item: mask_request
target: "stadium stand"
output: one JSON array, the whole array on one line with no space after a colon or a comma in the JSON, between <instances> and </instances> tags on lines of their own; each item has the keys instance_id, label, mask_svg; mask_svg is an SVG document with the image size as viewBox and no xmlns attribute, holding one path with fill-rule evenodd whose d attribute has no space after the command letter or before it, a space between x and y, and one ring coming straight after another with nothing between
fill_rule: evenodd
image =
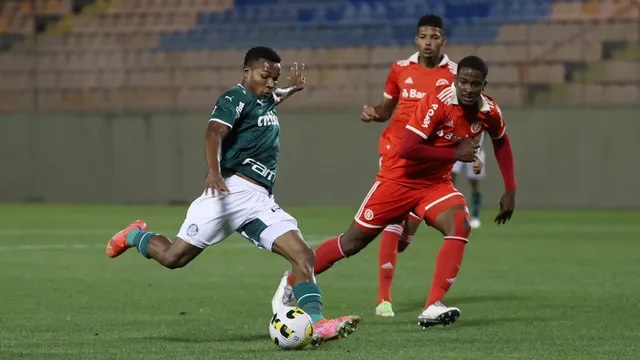
<instances>
[{"instance_id":1,"label":"stadium stand","mask_svg":"<svg viewBox=\"0 0 640 360\"><path fill-rule=\"evenodd\" d=\"M411 54L416 20L421 14L436 13L446 18L449 41L446 51L454 61L471 53L485 58L491 65L488 91L506 106L559 105L565 104L597 106L637 104L640 99L640 0L559 1L555 0L260 0L53 0L14 1L1 1L0 29L0 111L164 111L209 109L213 97L239 79L239 64L246 49L257 44L269 45L280 51L286 64L296 60L307 64L308 89L287 107L352 106L363 101L377 99L390 64Z\"/></svg>"}]
</instances>

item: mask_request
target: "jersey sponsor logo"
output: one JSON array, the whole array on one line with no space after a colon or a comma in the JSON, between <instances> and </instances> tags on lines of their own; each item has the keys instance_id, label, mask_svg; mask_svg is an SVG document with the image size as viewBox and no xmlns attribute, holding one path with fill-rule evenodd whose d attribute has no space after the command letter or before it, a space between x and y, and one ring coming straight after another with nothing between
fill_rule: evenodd
<instances>
[{"instance_id":1,"label":"jersey sponsor logo","mask_svg":"<svg viewBox=\"0 0 640 360\"><path fill-rule=\"evenodd\" d=\"M414 84L414 82L412 78L410 77L409 77L403 82L406 84Z\"/></svg>"},{"instance_id":2,"label":"jersey sponsor logo","mask_svg":"<svg viewBox=\"0 0 640 360\"><path fill-rule=\"evenodd\" d=\"M430 125L431 117L432 116L434 115L438 107L438 104L432 104L425 117L423 120L422 127L426 128Z\"/></svg>"},{"instance_id":3,"label":"jersey sponsor logo","mask_svg":"<svg viewBox=\"0 0 640 360\"><path fill-rule=\"evenodd\" d=\"M449 81L446 79L442 78L438 80L437 79L436 86L446 85L449 84Z\"/></svg>"},{"instance_id":4,"label":"jersey sponsor logo","mask_svg":"<svg viewBox=\"0 0 640 360\"><path fill-rule=\"evenodd\" d=\"M227 100L228 98L230 102L233 101L233 96L224 96Z\"/></svg>"},{"instance_id":5,"label":"jersey sponsor logo","mask_svg":"<svg viewBox=\"0 0 640 360\"><path fill-rule=\"evenodd\" d=\"M446 124L445 122L445 126L450 127L454 127L454 124L453 120L449 120Z\"/></svg>"},{"instance_id":6,"label":"jersey sponsor logo","mask_svg":"<svg viewBox=\"0 0 640 360\"><path fill-rule=\"evenodd\" d=\"M479 131L482 130L482 122L478 121L477 121L472 124L471 125L471 131L473 131L475 133L481 132Z\"/></svg>"},{"instance_id":7,"label":"jersey sponsor logo","mask_svg":"<svg viewBox=\"0 0 640 360\"><path fill-rule=\"evenodd\" d=\"M279 126L278 118L275 112L270 110L266 114L259 117L258 120L258 125L259 127L270 126Z\"/></svg>"},{"instance_id":8,"label":"jersey sponsor logo","mask_svg":"<svg viewBox=\"0 0 640 360\"><path fill-rule=\"evenodd\" d=\"M240 118L240 116L242 112L245 105L243 102L239 102L235 109L236 113L236 119Z\"/></svg>"},{"instance_id":9,"label":"jersey sponsor logo","mask_svg":"<svg viewBox=\"0 0 640 360\"><path fill-rule=\"evenodd\" d=\"M420 92L414 89L408 89L410 90L404 89L402 91L402 97L405 98L420 99L426 95L426 93Z\"/></svg>"},{"instance_id":10,"label":"jersey sponsor logo","mask_svg":"<svg viewBox=\"0 0 640 360\"><path fill-rule=\"evenodd\" d=\"M275 172L271 171L268 167L255 160L251 158L247 158L243 161L242 165L251 165L251 169L263 177L270 181L274 180L276 176Z\"/></svg>"},{"instance_id":11,"label":"jersey sponsor logo","mask_svg":"<svg viewBox=\"0 0 640 360\"><path fill-rule=\"evenodd\" d=\"M445 133L444 130L441 129L436 133L438 136L456 143L460 142L464 140L464 138L457 136L452 133Z\"/></svg>"}]
</instances>

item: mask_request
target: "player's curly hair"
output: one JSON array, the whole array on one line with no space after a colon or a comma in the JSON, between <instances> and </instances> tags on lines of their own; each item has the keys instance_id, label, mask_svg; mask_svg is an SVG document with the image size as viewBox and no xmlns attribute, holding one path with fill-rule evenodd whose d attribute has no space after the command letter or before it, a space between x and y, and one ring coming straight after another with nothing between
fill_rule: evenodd
<instances>
[{"instance_id":1,"label":"player's curly hair","mask_svg":"<svg viewBox=\"0 0 640 360\"><path fill-rule=\"evenodd\" d=\"M462 59L458 62L457 71L460 74L461 69L465 68L472 69L479 71L486 77L488 74L488 66L485 61L481 58L477 56L467 56Z\"/></svg>"},{"instance_id":2,"label":"player's curly hair","mask_svg":"<svg viewBox=\"0 0 640 360\"><path fill-rule=\"evenodd\" d=\"M418 28L425 26L428 26L438 28L444 31L444 24L443 19L439 16L432 14L428 14L421 17L418 22L417 27Z\"/></svg>"},{"instance_id":3,"label":"player's curly hair","mask_svg":"<svg viewBox=\"0 0 640 360\"><path fill-rule=\"evenodd\" d=\"M261 59L267 60L276 63L280 63L282 58L278 55L276 51L268 47L261 46L257 46L252 48L248 50L245 56L243 65L246 67L252 66L255 62Z\"/></svg>"}]
</instances>

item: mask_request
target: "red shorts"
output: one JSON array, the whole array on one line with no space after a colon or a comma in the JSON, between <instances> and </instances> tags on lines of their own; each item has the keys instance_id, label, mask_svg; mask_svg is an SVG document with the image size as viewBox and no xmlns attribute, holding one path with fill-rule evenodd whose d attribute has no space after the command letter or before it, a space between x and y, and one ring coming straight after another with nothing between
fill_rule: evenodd
<instances>
[{"instance_id":1,"label":"red shorts","mask_svg":"<svg viewBox=\"0 0 640 360\"><path fill-rule=\"evenodd\" d=\"M428 225L433 226L438 215L447 208L457 205L467 205L464 197L454 186L451 182L437 183L425 188L417 189L384 180L378 180L374 184L365 198L355 217L355 221L359 224L361 229L365 231L370 231L383 228L390 224L399 224L412 212L425 221Z\"/></svg>"},{"instance_id":2,"label":"red shorts","mask_svg":"<svg viewBox=\"0 0 640 360\"><path fill-rule=\"evenodd\" d=\"M382 164L389 160L385 158L385 154L387 154L383 151L382 147L380 147L379 154L379 170L382 170ZM411 212L410 210L409 216L418 220L418 221L421 220L421 217L416 214L414 210L412 210Z\"/></svg>"}]
</instances>

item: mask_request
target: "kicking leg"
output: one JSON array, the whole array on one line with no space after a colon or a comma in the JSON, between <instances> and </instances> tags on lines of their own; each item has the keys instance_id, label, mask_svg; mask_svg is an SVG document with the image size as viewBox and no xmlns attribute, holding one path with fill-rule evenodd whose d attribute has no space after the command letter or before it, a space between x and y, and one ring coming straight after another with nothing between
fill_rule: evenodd
<instances>
[{"instance_id":1,"label":"kicking leg","mask_svg":"<svg viewBox=\"0 0 640 360\"><path fill-rule=\"evenodd\" d=\"M290 230L277 238L273 244L272 251L279 254L290 262L292 267L291 273L293 293L300 307L311 317L314 324L314 336L311 344L316 346L325 342L345 337L355 331L360 321L360 317L351 315L332 319L323 318L322 309L322 297L320 289L315 280L314 267L316 257L313 250L304 242L299 230Z\"/></svg>"},{"instance_id":2,"label":"kicking leg","mask_svg":"<svg viewBox=\"0 0 640 360\"><path fill-rule=\"evenodd\" d=\"M314 276L323 272L330 268L337 262L345 258L356 254L374 240L382 229L371 229L370 232L365 232L354 222L347 231L339 236L330 239L319 245L315 252ZM272 307L273 313L282 306L292 306L294 299L293 287L295 283L295 275L293 271L287 271L281 280L275 294L272 299Z\"/></svg>"},{"instance_id":3,"label":"kicking leg","mask_svg":"<svg viewBox=\"0 0 640 360\"><path fill-rule=\"evenodd\" d=\"M146 258L154 259L162 265L170 269L182 268L201 253L204 248L218 243L224 240L246 220L244 214L248 204L252 204L254 194L241 186L237 186L238 180L227 179L227 184L232 187L232 193L225 197L216 197L204 194L193 201L189 207L185 218L176 238L173 242L166 236L147 231L147 226L144 221L138 220L113 236L107 246L107 255L112 258L120 255L133 246Z\"/></svg>"},{"instance_id":4,"label":"kicking leg","mask_svg":"<svg viewBox=\"0 0 640 360\"><path fill-rule=\"evenodd\" d=\"M165 267L171 269L175 269L183 267L200 254L202 248L197 247L179 238L172 242L166 236L146 231L147 225L142 221L138 220L113 236L109 241L107 247L107 255L112 258L120 255L125 252L128 248L135 247L146 259L153 259Z\"/></svg>"}]
</instances>

